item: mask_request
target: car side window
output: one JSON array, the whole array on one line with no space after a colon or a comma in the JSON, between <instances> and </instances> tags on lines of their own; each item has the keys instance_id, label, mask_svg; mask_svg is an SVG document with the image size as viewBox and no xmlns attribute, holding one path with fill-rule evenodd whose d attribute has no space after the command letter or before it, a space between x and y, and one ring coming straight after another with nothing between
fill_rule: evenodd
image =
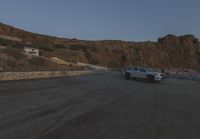
<instances>
[{"instance_id":1,"label":"car side window","mask_svg":"<svg viewBox=\"0 0 200 139\"><path fill-rule=\"evenodd\" d=\"M128 67L130 68L127 68L127 70L132 70L132 67Z\"/></svg>"},{"instance_id":2,"label":"car side window","mask_svg":"<svg viewBox=\"0 0 200 139\"><path fill-rule=\"evenodd\" d=\"M135 67L134 66L133 71L138 71L138 69L139 68Z\"/></svg>"},{"instance_id":3,"label":"car side window","mask_svg":"<svg viewBox=\"0 0 200 139\"><path fill-rule=\"evenodd\" d=\"M145 72L147 71L143 68L140 68L140 72Z\"/></svg>"}]
</instances>

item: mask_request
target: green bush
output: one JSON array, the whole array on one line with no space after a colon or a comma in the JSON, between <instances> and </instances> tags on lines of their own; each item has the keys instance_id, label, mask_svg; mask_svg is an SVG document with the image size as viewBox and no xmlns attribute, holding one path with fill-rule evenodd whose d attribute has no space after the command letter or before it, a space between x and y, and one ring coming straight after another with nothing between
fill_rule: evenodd
<instances>
[{"instance_id":1,"label":"green bush","mask_svg":"<svg viewBox=\"0 0 200 139\"><path fill-rule=\"evenodd\" d=\"M79 44L72 44L74 45L70 45L69 48L69 49L77 51L80 51L81 50L85 52L90 49L89 48L89 47L85 45Z\"/></svg>"},{"instance_id":2,"label":"green bush","mask_svg":"<svg viewBox=\"0 0 200 139\"><path fill-rule=\"evenodd\" d=\"M2 51L8 55L8 56L13 57L18 60L23 59L25 56L21 53L15 49L11 48L7 49L5 49Z\"/></svg>"},{"instance_id":3,"label":"green bush","mask_svg":"<svg viewBox=\"0 0 200 139\"><path fill-rule=\"evenodd\" d=\"M0 38L0 45L7 46L9 46L13 44L13 42L5 39Z\"/></svg>"},{"instance_id":4,"label":"green bush","mask_svg":"<svg viewBox=\"0 0 200 139\"><path fill-rule=\"evenodd\" d=\"M34 49L34 46L33 45L29 45L22 43L15 43L11 45L12 48L23 49L25 48L23 47L33 47Z\"/></svg>"},{"instance_id":5,"label":"green bush","mask_svg":"<svg viewBox=\"0 0 200 139\"><path fill-rule=\"evenodd\" d=\"M96 46L91 46L90 49L92 52L98 52L98 50Z\"/></svg>"},{"instance_id":6,"label":"green bush","mask_svg":"<svg viewBox=\"0 0 200 139\"><path fill-rule=\"evenodd\" d=\"M60 49L65 49L67 47L61 44L54 44L52 47Z\"/></svg>"},{"instance_id":7,"label":"green bush","mask_svg":"<svg viewBox=\"0 0 200 139\"><path fill-rule=\"evenodd\" d=\"M25 46L23 44L17 43L10 46L13 48L24 48Z\"/></svg>"},{"instance_id":8,"label":"green bush","mask_svg":"<svg viewBox=\"0 0 200 139\"><path fill-rule=\"evenodd\" d=\"M13 70L16 66L16 61L11 59L8 59L7 62L8 67L9 67Z\"/></svg>"},{"instance_id":9,"label":"green bush","mask_svg":"<svg viewBox=\"0 0 200 139\"><path fill-rule=\"evenodd\" d=\"M49 46L39 46L39 49L50 52L53 52L54 51L53 48L52 48Z\"/></svg>"},{"instance_id":10,"label":"green bush","mask_svg":"<svg viewBox=\"0 0 200 139\"><path fill-rule=\"evenodd\" d=\"M27 61L29 62L29 63L33 65L39 66L43 66L45 62L45 60L39 57L33 57Z\"/></svg>"},{"instance_id":11,"label":"green bush","mask_svg":"<svg viewBox=\"0 0 200 139\"><path fill-rule=\"evenodd\" d=\"M98 52L98 50L96 46L89 46L81 44L72 44L74 45L70 45L68 48L75 51L80 51L81 50L85 52L87 52L89 50L93 52Z\"/></svg>"},{"instance_id":12,"label":"green bush","mask_svg":"<svg viewBox=\"0 0 200 139\"><path fill-rule=\"evenodd\" d=\"M88 60L89 63L92 64L96 65L100 63L95 59L94 59L92 55L88 50L86 53L85 51L85 56Z\"/></svg>"}]
</instances>

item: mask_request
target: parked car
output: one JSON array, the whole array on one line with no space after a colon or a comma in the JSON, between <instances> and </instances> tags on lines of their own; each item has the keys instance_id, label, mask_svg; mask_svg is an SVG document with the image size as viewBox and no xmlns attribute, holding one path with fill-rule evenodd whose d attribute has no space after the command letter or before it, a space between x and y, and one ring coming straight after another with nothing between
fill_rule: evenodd
<instances>
[{"instance_id":1,"label":"parked car","mask_svg":"<svg viewBox=\"0 0 200 139\"><path fill-rule=\"evenodd\" d=\"M155 82L153 81L159 82L165 78L166 78L166 77L165 73L155 72L143 67L131 67L127 69L122 71L123 72L121 72L125 79L132 79L130 78L137 79L142 79L146 80L150 82Z\"/></svg>"}]
</instances>

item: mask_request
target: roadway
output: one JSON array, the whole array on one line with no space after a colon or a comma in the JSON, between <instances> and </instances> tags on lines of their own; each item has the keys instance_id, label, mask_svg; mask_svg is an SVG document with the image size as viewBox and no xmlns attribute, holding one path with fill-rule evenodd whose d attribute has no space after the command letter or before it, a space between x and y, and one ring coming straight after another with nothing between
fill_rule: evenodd
<instances>
[{"instance_id":1,"label":"roadway","mask_svg":"<svg viewBox=\"0 0 200 139\"><path fill-rule=\"evenodd\" d=\"M97 75L49 79L22 81L0 82L0 139L200 139L200 82L182 80L168 79L160 83L148 83L140 81L127 80L123 80L119 74L112 73L108 73L101 75Z\"/></svg>"}]
</instances>

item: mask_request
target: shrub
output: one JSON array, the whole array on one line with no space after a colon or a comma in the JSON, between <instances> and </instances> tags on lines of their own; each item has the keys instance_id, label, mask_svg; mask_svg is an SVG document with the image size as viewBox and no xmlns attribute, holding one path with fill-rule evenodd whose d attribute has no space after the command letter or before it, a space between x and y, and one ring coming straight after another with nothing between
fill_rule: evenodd
<instances>
[{"instance_id":1,"label":"shrub","mask_svg":"<svg viewBox=\"0 0 200 139\"><path fill-rule=\"evenodd\" d=\"M49 45L44 43L38 42L34 42L30 47L36 48L42 50L50 52L53 52L55 50Z\"/></svg>"},{"instance_id":2,"label":"shrub","mask_svg":"<svg viewBox=\"0 0 200 139\"><path fill-rule=\"evenodd\" d=\"M70 45L69 48L69 49L77 51L83 50L82 51L86 52L89 48L88 46L80 44L72 44L74 45Z\"/></svg>"},{"instance_id":3,"label":"shrub","mask_svg":"<svg viewBox=\"0 0 200 139\"><path fill-rule=\"evenodd\" d=\"M23 43L16 43L11 45L12 48L23 49L25 47L33 47L35 46L25 44Z\"/></svg>"},{"instance_id":4,"label":"shrub","mask_svg":"<svg viewBox=\"0 0 200 139\"><path fill-rule=\"evenodd\" d=\"M48 46L39 46L39 49L50 52L53 52L54 51L53 48L52 48Z\"/></svg>"},{"instance_id":5,"label":"shrub","mask_svg":"<svg viewBox=\"0 0 200 139\"><path fill-rule=\"evenodd\" d=\"M23 44L17 43L10 46L13 48L23 48L25 46L21 45Z\"/></svg>"},{"instance_id":6,"label":"shrub","mask_svg":"<svg viewBox=\"0 0 200 139\"><path fill-rule=\"evenodd\" d=\"M0 38L0 45L6 46L10 46L13 42L5 39Z\"/></svg>"},{"instance_id":7,"label":"shrub","mask_svg":"<svg viewBox=\"0 0 200 139\"><path fill-rule=\"evenodd\" d=\"M90 49L92 52L98 52L98 50L96 46L91 46Z\"/></svg>"},{"instance_id":8,"label":"shrub","mask_svg":"<svg viewBox=\"0 0 200 139\"><path fill-rule=\"evenodd\" d=\"M65 49L67 47L61 44L54 44L52 47L60 49Z\"/></svg>"},{"instance_id":9,"label":"shrub","mask_svg":"<svg viewBox=\"0 0 200 139\"><path fill-rule=\"evenodd\" d=\"M21 53L15 49L9 48L10 49L5 49L2 51L8 55L8 56L13 57L18 60L23 59L25 56Z\"/></svg>"},{"instance_id":10,"label":"shrub","mask_svg":"<svg viewBox=\"0 0 200 139\"><path fill-rule=\"evenodd\" d=\"M85 53L85 57L87 58L89 63L92 64L97 65L99 62L95 59L93 57L89 51L88 51L86 52Z\"/></svg>"},{"instance_id":11,"label":"shrub","mask_svg":"<svg viewBox=\"0 0 200 139\"><path fill-rule=\"evenodd\" d=\"M9 59L7 60L7 64L11 69L12 67L12 71L16 66L16 61L11 59Z\"/></svg>"},{"instance_id":12,"label":"shrub","mask_svg":"<svg viewBox=\"0 0 200 139\"><path fill-rule=\"evenodd\" d=\"M33 57L27 61L30 62L28 63L38 66L43 66L45 62L45 60L39 57Z\"/></svg>"}]
</instances>

